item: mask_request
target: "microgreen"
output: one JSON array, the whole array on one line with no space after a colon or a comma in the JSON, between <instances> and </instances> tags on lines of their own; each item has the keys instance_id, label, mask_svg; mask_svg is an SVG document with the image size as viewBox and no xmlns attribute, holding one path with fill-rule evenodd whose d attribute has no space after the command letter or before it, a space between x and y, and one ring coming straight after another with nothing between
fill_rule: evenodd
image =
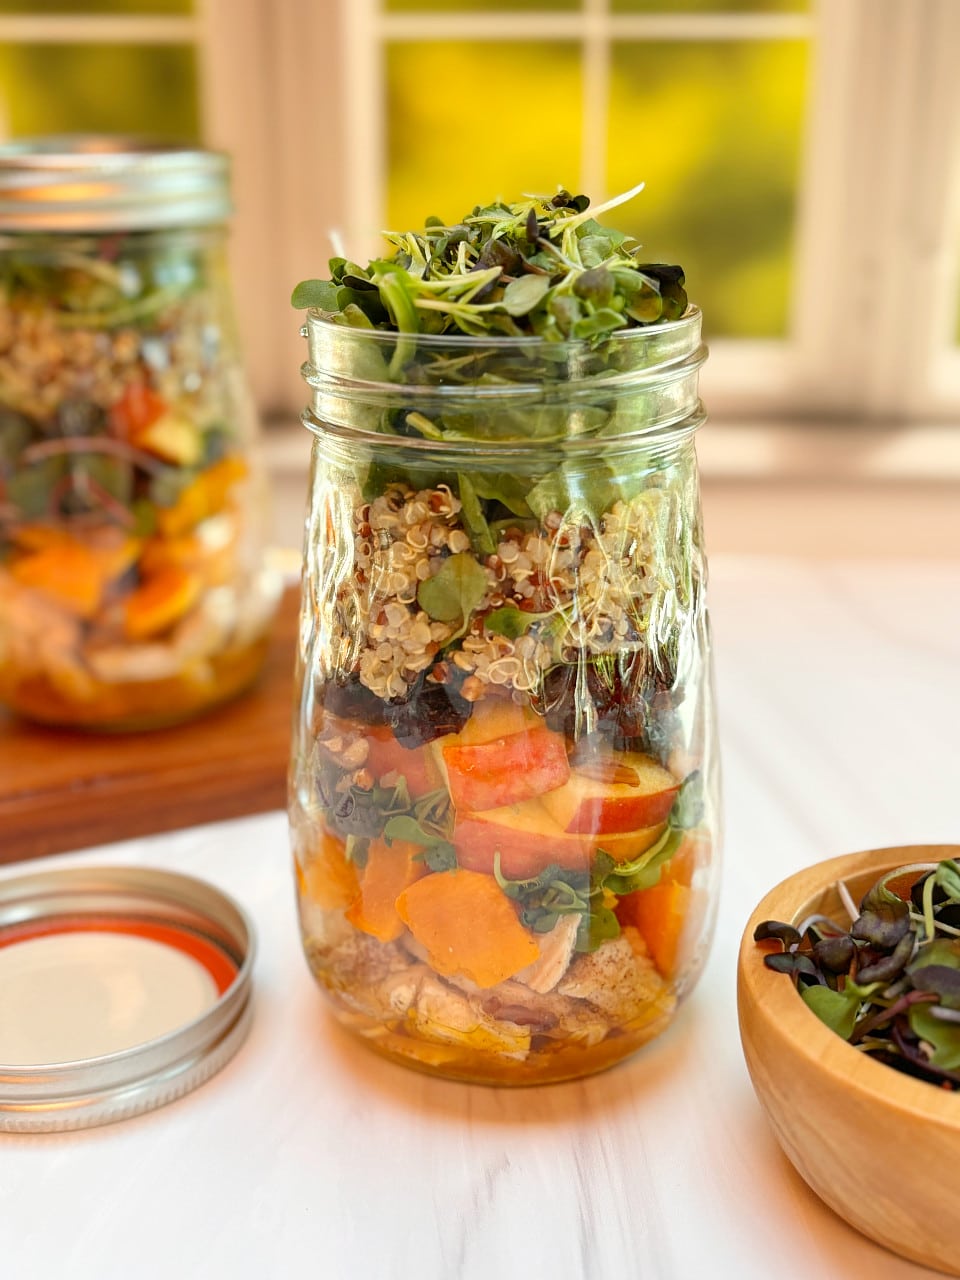
<instances>
[{"instance_id":1,"label":"microgreen","mask_svg":"<svg viewBox=\"0 0 960 1280\"><path fill-rule=\"evenodd\" d=\"M459 622L461 631L465 630L473 611L479 604L486 593L487 583L486 573L469 552L460 552L447 558L435 574L420 583L417 594L418 603L433 620L449 623Z\"/></svg>"},{"instance_id":2,"label":"microgreen","mask_svg":"<svg viewBox=\"0 0 960 1280\"><path fill-rule=\"evenodd\" d=\"M783 950L765 955L764 962L771 969L790 974L806 1004L824 1023L862 1051L903 1072L950 1089L960 1089L960 940L955 923L960 909L960 864L947 860L937 864L899 868L884 875L863 897L856 917L849 929L820 915L812 917L797 927L773 921L762 922L753 933L756 941L776 940ZM899 888L909 882L909 897L900 896Z\"/></svg>"},{"instance_id":3,"label":"microgreen","mask_svg":"<svg viewBox=\"0 0 960 1280\"><path fill-rule=\"evenodd\" d=\"M394 252L363 267L339 257L329 260L330 279L301 281L290 298L295 308L317 308L338 324L369 326L402 333L538 336L554 342L572 338L598 343L617 330L679 318L687 307L681 268L639 261L642 246L621 232L601 226L596 217L637 196L643 188L641 184L590 211L588 197L560 190L553 196L531 195L518 202L479 206L452 226L430 217L422 230L384 233ZM400 344L390 367L395 377L413 349Z\"/></svg>"}]
</instances>

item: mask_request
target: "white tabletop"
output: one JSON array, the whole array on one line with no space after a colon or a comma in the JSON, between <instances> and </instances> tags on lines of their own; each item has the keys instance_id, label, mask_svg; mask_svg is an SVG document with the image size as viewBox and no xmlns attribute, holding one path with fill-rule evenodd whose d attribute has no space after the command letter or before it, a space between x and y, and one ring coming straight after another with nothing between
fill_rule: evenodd
<instances>
[{"instance_id":1,"label":"white tabletop","mask_svg":"<svg viewBox=\"0 0 960 1280\"><path fill-rule=\"evenodd\" d=\"M235 1060L198 1091L159 1111L107 1127L63 1135L0 1136L0 1275L11 1280L149 1280L164 1277L468 1280L548 1277L552 1280L680 1280L705 1275L751 1280L863 1277L897 1280L933 1275L887 1253L847 1227L811 1193L777 1148L755 1099L742 1059L736 1025L734 961L743 924L760 896L786 874L824 857L883 844L960 842L957 813L960 707L960 564L851 564L719 559L711 582L727 807L726 872L715 945L703 979L669 1031L625 1065L581 1083L512 1091L436 1081L380 1060L334 1025L300 955L284 815L271 814L44 860L30 868L72 862L147 863L200 874L235 896L253 916L259 931L254 1030Z\"/></svg>"}]
</instances>

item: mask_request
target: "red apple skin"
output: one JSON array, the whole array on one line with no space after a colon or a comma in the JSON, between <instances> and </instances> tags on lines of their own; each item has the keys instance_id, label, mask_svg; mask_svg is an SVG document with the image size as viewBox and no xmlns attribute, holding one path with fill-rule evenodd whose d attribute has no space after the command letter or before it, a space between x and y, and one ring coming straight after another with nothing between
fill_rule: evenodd
<instances>
[{"instance_id":1,"label":"red apple skin","mask_svg":"<svg viewBox=\"0 0 960 1280\"><path fill-rule=\"evenodd\" d=\"M604 835L652 827L667 820L680 786L673 776L650 757L637 753L614 753L607 759L587 762L579 767L575 764L565 786L544 797L544 803L561 829L569 833ZM635 782L613 781L618 773L634 774Z\"/></svg>"},{"instance_id":2,"label":"red apple skin","mask_svg":"<svg viewBox=\"0 0 960 1280\"><path fill-rule=\"evenodd\" d=\"M592 797L583 801L565 830L572 833L605 835L631 831L641 827L649 827L665 821L672 808L679 786L675 785L664 791L647 796L611 798Z\"/></svg>"},{"instance_id":3,"label":"red apple skin","mask_svg":"<svg viewBox=\"0 0 960 1280\"><path fill-rule=\"evenodd\" d=\"M569 778L570 772L564 737L542 726L473 745L454 743L442 746L442 756L446 771L449 790L455 809L462 813L484 812L529 800L561 787Z\"/></svg>"},{"instance_id":4,"label":"red apple skin","mask_svg":"<svg viewBox=\"0 0 960 1280\"><path fill-rule=\"evenodd\" d=\"M566 869L584 871L589 868L599 848L603 848L618 863L634 860L653 845L666 828L664 823L632 831L612 834L606 837L565 833L555 822L540 800L536 799L485 812L458 816L453 835L459 866L493 875L495 856L499 851L501 872L507 879L529 879L554 863Z\"/></svg>"},{"instance_id":5,"label":"red apple skin","mask_svg":"<svg viewBox=\"0 0 960 1280\"><path fill-rule=\"evenodd\" d=\"M537 799L479 813L458 815L453 836L459 866L488 874L494 874L495 857L499 852L501 874L510 879L528 879L555 863L572 870L585 870L589 867L593 851L589 842L562 832Z\"/></svg>"}]
</instances>

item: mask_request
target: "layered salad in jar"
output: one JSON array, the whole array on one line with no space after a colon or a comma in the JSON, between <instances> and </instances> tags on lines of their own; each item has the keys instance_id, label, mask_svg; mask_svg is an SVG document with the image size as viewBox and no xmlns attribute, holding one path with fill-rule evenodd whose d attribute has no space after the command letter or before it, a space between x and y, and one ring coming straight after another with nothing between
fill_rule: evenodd
<instances>
[{"instance_id":1,"label":"layered salad in jar","mask_svg":"<svg viewBox=\"0 0 960 1280\"><path fill-rule=\"evenodd\" d=\"M469 392L506 382L503 350L455 353L401 340L365 366L377 387L398 379L423 391L365 414L362 425L391 437L381 449L338 444L332 420L317 409L312 518L308 529L300 662L301 709L291 777L291 816L302 934L310 969L332 996L339 1017L390 1056L455 1077L508 1084L568 1078L612 1064L664 1029L700 966L709 936L716 802L695 468L689 443L638 453L613 437L559 466L548 436L558 422L611 420L602 398L573 410L561 393L544 409L511 410L506 431L546 432L544 447L506 464L495 447L504 412L470 408ZM475 209L454 227L431 221L421 232L390 236L395 252L365 268L335 258L329 279L299 286L293 301L314 308L311 323L368 333L532 337L584 349L587 366L605 372L612 335L677 321L688 312L680 268L641 263L631 240L593 220L585 197L561 193ZM468 396L439 408L431 391L460 382ZM443 453L464 440L477 447L472 461Z\"/></svg>"},{"instance_id":2,"label":"layered salad in jar","mask_svg":"<svg viewBox=\"0 0 960 1280\"><path fill-rule=\"evenodd\" d=\"M94 728L137 728L180 720L237 692L253 679L262 661L276 590L261 573L257 499L251 507L247 413L236 365L221 251L211 232L167 231L84 236L8 235L0 252L0 701L31 719Z\"/></svg>"}]
</instances>

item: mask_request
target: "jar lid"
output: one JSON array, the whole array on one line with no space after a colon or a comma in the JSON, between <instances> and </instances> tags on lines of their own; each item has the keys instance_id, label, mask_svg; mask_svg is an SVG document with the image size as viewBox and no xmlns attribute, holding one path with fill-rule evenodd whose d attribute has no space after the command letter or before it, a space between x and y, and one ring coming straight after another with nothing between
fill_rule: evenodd
<instances>
[{"instance_id":1,"label":"jar lid","mask_svg":"<svg viewBox=\"0 0 960 1280\"><path fill-rule=\"evenodd\" d=\"M212 225L225 221L231 211L229 188L229 160L224 154L123 135L85 135L80 134L20 139L0 147L0 231L41 231L68 232L128 230Z\"/></svg>"},{"instance_id":2,"label":"jar lid","mask_svg":"<svg viewBox=\"0 0 960 1280\"><path fill-rule=\"evenodd\" d=\"M178 873L139 867L63 868L0 881L0 1131L31 1132L77 1129L130 1117L170 1102L202 1084L228 1062L244 1040L251 1020L251 978L255 944L252 922L233 900L206 882Z\"/></svg>"}]
</instances>

